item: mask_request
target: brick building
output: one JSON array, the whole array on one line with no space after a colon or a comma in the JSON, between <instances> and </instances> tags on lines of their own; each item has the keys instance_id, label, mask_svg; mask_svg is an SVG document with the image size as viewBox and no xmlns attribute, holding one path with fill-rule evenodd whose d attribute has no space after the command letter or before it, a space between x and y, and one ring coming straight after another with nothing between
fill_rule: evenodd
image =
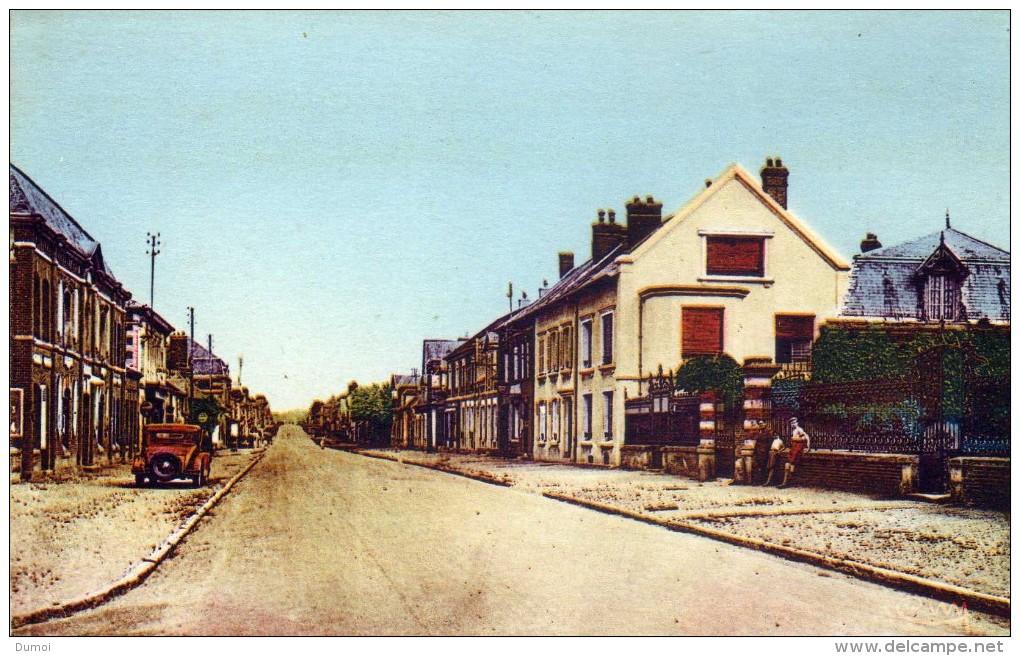
<instances>
[{"instance_id":1,"label":"brick building","mask_svg":"<svg viewBox=\"0 0 1020 656\"><path fill-rule=\"evenodd\" d=\"M13 164L9 169L10 251L10 439L12 467L20 470L22 480L30 480L34 472L95 465L102 459L123 458L134 443L138 408L138 377L125 367L126 312L130 294L117 280L104 259L100 244L61 206Z\"/></svg>"}]
</instances>

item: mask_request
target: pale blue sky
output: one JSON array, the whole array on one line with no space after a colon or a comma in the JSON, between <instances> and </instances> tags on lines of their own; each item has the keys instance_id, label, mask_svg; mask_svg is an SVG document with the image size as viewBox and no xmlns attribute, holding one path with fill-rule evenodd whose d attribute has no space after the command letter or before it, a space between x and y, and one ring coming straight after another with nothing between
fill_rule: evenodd
<instances>
[{"instance_id":1,"label":"pale blue sky","mask_svg":"<svg viewBox=\"0 0 1020 656\"><path fill-rule=\"evenodd\" d=\"M756 173L766 155L779 155L790 168L790 208L849 258L868 229L888 245L940 229L949 207L955 228L1009 249L1009 16L1008 12L811 13L788 12L350 13L83 13L14 11L11 17L11 159L98 238L117 277L143 302L148 302L147 230L162 232L163 252L157 260L155 309L183 329L188 305L196 306L197 334L214 333L214 350L232 364L244 353L244 384L268 395L275 409L301 407L339 391L353 378L366 383L419 366L422 339L472 334L505 310L507 281L533 295L543 279L556 279L558 250L574 250L579 264L590 255L590 224L598 207L618 209L634 194L655 194L671 212L734 161Z\"/></svg>"}]
</instances>

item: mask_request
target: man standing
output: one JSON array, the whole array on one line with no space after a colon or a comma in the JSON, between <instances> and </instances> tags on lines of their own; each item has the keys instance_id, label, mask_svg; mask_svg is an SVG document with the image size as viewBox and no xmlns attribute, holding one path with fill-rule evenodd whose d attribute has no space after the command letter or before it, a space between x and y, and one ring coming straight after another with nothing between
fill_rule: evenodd
<instances>
[{"instance_id":1,"label":"man standing","mask_svg":"<svg viewBox=\"0 0 1020 656\"><path fill-rule=\"evenodd\" d=\"M767 470L767 477L764 486L770 485L779 463L779 457L785 450L785 444L781 436L776 435L770 446L768 457Z\"/></svg>"},{"instance_id":2,"label":"man standing","mask_svg":"<svg viewBox=\"0 0 1020 656\"><path fill-rule=\"evenodd\" d=\"M788 484L803 453L810 449L810 436L799 426L798 419L795 417L791 419L791 446L790 451L785 469L785 473L783 481L778 487L785 488Z\"/></svg>"}]
</instances>

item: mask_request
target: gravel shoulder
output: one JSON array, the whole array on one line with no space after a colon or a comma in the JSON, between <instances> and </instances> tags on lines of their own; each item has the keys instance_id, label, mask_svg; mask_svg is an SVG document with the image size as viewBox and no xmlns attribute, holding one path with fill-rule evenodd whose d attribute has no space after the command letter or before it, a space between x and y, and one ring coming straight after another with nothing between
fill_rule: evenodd
<instances>
[{"instance_id":1,"label":"gravel shoulder","mask_svg":"<svg viewBox=\"0 0 1020 656\"><path fill-rule=\"evenodd\" d=\"M10 612L15 616L82 598L115 582L146 558L198 508L250 462L260 450L244 450L237 452L221 451L214 457L209 484L199 490L182 481L155 487L136 488L129 464L107 465L99 471L82 474L59 481L44 481L10 485Z\"/></svg>"},{"instance_id":2,"label":"gravel shoulder","mask_svg":"<svg viewBox=\"0 0 1020 656\"><path fill-rule=\"evenodd\" d=\"M464 473L540 494L548 492L601 504L661 520L676 520L734 535L904 573L982 593L1010 598L1010 513L929 504L921 501L877 499L858 494L798 487L785 488L733 485L726 479L701 483L690 479L654 472L582 467L530 461L510 461L471 455L373 449L362 453Z\"/></svg>"}]
</instances>

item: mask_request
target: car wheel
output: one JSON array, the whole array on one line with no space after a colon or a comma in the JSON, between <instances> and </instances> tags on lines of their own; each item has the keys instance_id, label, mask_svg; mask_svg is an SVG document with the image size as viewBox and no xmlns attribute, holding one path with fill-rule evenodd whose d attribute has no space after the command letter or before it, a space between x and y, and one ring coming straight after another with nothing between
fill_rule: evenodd
<instances>
[{"instance_id":1,"label":"car wheel","mask_svg":"<svg viewBox=\"0 0 1020 656\"><path fill-rule=\"evenodd\" d=\"M143 474L136 474L135 477L135 485L139 487L143 486L145 482L145 475Z\"/></svg>"},{"instance_id":2,"label":"car wheel","mask_svg":"<svg viewBox=\"0 0 1020 656\"><path fill-rule=\"evenodd\" d=\"M196 487L204 487L207 482L207 474L205 466L201 466L198 475L194 478Z\"/></svg>"},{"instance_id":3,"label":"car wheel","mask_svg":"<svg viewBox=\"0 0 1020 656\"><path fill-rule=\"evenodd\" d=\"M153 457L150 463L150 468L157 480L166 481L175 478L181 472L180 463L177 458L169 454L160 454Z\"/></svg>"}]
</instances>

